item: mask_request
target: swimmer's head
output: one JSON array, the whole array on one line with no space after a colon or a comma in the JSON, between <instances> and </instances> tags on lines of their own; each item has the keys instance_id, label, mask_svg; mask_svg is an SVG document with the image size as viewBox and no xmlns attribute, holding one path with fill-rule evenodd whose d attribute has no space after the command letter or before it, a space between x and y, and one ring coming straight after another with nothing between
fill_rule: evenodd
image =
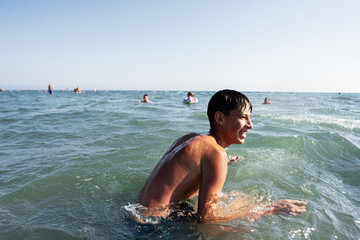
<instances>
[{"instance_id":1,"label":"swimmer's head","mask_svg":"<svg viewBox=\"0 0 360 240\"><path fill-rule=\"evenodd\" d=\"M188 92L187 95L189 97L193 97L195 95L191 92Z\"/></svg>"},{"instance_id":2,"label":"swimmer's head","mask_svg":"<svg viewBox=\"0 0 360 240\"><path fill-rule=\"evenodd\" d=\"M143 97L143 101L146 102L148 102L149 98L148 94L145 94Z\"/></svg>"},{"instance_id":3,"label":"swimmer's head","mask_svg":"<svg viewBox=\"0 0 360 240\"><path fill-rule=\"evenodd\" d=\"M223 112L222 113L226 116L228 116L232 110L236 109L240 107L241 111L245 111L247 109L251 110L250 111L251 113L252 109L252 105L249 99L243 94L237 91L233 90L226 89L224 90L219 91L212 96L208 104L208 108L207 113L210 124L210 128L214 128L215 127L214 122L214 116L217 111Z\"/></svg>"}]
</instances>

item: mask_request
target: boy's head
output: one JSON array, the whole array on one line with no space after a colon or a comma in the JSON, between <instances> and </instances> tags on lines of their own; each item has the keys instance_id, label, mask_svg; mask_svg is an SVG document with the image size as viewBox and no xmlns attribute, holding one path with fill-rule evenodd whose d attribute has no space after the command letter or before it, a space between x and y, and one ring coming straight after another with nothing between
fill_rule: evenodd
<instances>
[{"instance_id":1,"label":"boy's head","mask_svg":"<svg viewBox=\"0 0 360 240\"><path fill-rule=\"evenodd\" d=\"M237 91L227 89L219 91L212 96L208 104L208 108L207 113L210 124L210 128L214 128L215 127L214 122L214 114L218 111L222 112L225 116L229 115L231 111L239 107L243 111L247 108L249 108L251 112L252 110L252 105L249 99L243 94Z\"/></svg>"}]
</instances>

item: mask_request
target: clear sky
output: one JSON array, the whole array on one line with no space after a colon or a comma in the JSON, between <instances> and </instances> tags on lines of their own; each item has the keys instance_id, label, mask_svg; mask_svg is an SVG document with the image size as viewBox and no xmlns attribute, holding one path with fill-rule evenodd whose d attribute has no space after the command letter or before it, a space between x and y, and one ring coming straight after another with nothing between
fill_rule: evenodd
<instances>
[{"instance_id":1,"label":"clear sky","mask_svg":"<svg viewBox=\"0 0 360 240\"><path fill-rule=\"evenodd\" d=\"M291 91L314 92L360 92L360 0L354 0L252 0L141 0L106 0L102 1L82 0L41 1L37 0L0 0L0 88L9 89L46 89L48 82L52 82L56 90L76 87L80 85L82 89L139 90L216 90L228 88L244 91Z\"/></svg>"}]
</instances>

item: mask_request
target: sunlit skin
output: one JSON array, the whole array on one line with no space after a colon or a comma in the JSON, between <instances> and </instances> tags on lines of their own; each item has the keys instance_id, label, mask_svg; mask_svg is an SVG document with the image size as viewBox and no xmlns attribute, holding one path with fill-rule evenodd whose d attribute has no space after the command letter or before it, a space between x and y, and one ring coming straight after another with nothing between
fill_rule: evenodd
<instances>
[{"instance_id":1,"label":"sunlit skin","mask_svg":"<svg viewBox=\"0 0 360 240\"><path fill-rule=\"evenodd\" d=\"M251 113L249 108L246 108L244 112L239 106L238 108L231 111L228 116L219 111L215 113L215 120L219 127L218 130L211 130L210 133L217 141L217 142L221 147L225 148L233 144L244 144L248 130L252 129L253 127L251 120Z\"/></svg>"},{"instance_id":2,"label":"sunlit skin","mask_svg":"<svg viewBox=\"0 0 360 240\"><path fill-rule=\"evenodd\" d=\"M198 213L201 217L201 221L222 221L242 217L246 217L251 220L255 220L266 215L286 213L296 215L305 212L305 202L292 200L281 200L273 204L268 209L257 209L257 205L247 202L230 202L229 207L230 211L225 215L217 212L216 203L220 195L227 176L228 164L228 160L227 155L224 149L232 144L244 144L248 130L253 128L251 120L251 111L247 105L244 110L240 106L232 110L227 116L219 111L214 114L215 127L211 129L209 134L204 135L193 133L184 136L175 141L156 166L141 190L139 198L139 202L147 208L146 215L161 216L166 216L168 213L168 206L173 203L177 203L181 201L186 200L198 195Z\"/></svg>"}]
</instances>

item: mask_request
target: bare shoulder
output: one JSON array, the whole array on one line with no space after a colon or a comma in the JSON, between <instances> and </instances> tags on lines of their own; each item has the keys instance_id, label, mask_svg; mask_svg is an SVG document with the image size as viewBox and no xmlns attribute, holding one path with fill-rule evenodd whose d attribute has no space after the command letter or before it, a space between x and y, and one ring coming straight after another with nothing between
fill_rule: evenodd
<instances>
[{"instance_id":1,"label":"bare shoulder","mask_svg":"<svg viewBox=\"0 0 360 240\"><path fill-rule=\"evenodd\" d=\"M212 160L216 161L220 159L227 159L227 155L225 150L219 145L213 137L205 134L191 133L181 137L175 141L168 151L168 153L173 153L175 152L181 155L182 160L185 154L186 155L192 156L187 159L197 159L200 161L212 161Z\"/></svg>"},{"instance_id":2,"label":"bare shoulder","mask_svg":"<svg viewBox=\"0 0 360 240\"><path fill-rule=\"evenodd\" d=\"M208 135L199 135L201 136L197 136L195 141L199 143L199 149L203 150L204 157L203 159L207 161L219 161L217 160L227 159L227 154L225 150L218 144L214 138Z\"/></svg>"}]
</instances>

